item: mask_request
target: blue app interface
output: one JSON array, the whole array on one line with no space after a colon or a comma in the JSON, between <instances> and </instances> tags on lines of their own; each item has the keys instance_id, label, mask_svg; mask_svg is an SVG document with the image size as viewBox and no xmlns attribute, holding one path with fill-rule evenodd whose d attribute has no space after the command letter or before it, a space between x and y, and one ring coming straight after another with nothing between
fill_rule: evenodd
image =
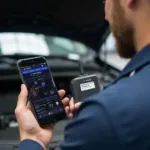
<instances>
[{"instance_id":1,"label":"blue app interface","mask_svg":"<svg viewBox=\"0 0 150 150\"><path fill-rule=\"evenodd\" d=\"M62 105L60 103L60 99L57 93L57 90L53 82L50 74L49 69L46 63L41 63L39 64L27 66L21 68L21 72L23 76L27 86L31 101L34 106L38 119L41 119L55 114L60 113L63 111Z\"/></svg>"}]
</instances>

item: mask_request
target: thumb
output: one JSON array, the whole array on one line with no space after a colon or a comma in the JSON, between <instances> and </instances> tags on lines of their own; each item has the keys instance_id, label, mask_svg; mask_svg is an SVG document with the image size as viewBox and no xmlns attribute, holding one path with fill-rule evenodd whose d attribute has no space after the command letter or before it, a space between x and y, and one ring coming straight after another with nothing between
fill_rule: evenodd
<instances>
[{"instance_id":1,"label":"thumb","mask_svg":"<svg viewBox=\"0 0 150 150\"><path fill-rule=\"evenodd\" d=\"M21 91L18 97L17 107L22 107L26 106L28 94L28 92L26 87L23 83L21 86Z\"/></svg>"}]
</instances>

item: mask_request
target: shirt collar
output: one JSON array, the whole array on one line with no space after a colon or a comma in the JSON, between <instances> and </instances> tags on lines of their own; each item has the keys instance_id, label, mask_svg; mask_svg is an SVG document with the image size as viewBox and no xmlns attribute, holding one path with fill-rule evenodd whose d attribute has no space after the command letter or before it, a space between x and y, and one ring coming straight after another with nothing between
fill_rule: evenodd
<instances>
[{"instance_id":1,"label":"shirt collar","mask_svg":"<svg viewBox=\"0 0 150 150\"><path fill-rule=\"evenodd\" d=\"M141 51L136 54L126 66L121 73L119 77L120 78L132 72L133 71L134 71L141 67L150 62L150 44L148 44L148 45L144 47Z\"/></svg>"},{"instance_id":2,"label":"shirt collar","mask_svg":"<svg viewBox=\"0 0 150 150\"><path fill-rule=\"evenodd\" d=\"M104 87L104 89L111 85L117 81L121 78L129 74L134 71L134 72L141 67L150 62L150 44L149 44L143 48L140 52L136 54L126 66L120 74L118 78L114 81Z\"/></svg>"}]
</instances>

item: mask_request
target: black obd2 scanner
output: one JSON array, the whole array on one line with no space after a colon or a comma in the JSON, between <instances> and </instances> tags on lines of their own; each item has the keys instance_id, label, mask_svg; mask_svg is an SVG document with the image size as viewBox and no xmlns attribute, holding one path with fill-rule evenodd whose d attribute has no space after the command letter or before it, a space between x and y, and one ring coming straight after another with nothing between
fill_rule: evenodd
<instances>
[{"instance_id":1,"label":"black obd2 scanner","mask_svg":"<svg viewBox=\"0 0 150 150\"><path fill-rule=\"evenodd\" d=\"M100 92L101 88L100 81L97 75L95 74L87 75L89 74L84 74L83 64L80 61L80 69L81 75L71 80L70 86L73 98L74 98L75 102L80 102L84 100L84 99L97 93Z\"/></svg>"}]
</instances>

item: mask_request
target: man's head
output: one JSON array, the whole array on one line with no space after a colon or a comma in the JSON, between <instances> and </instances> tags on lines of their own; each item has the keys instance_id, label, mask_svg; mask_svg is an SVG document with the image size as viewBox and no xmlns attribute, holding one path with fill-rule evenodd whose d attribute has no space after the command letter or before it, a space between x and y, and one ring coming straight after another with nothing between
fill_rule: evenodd
<instances>
[{"instance_id":1,"label":"man's head","mask_svg":"<svg viewBox=\"0 0 150 150\"><path fill-rule=\"evenodd\" d=\"M150 8L150 0L106 0L105 8L106 18L108 21L109 22L112 33L113 33L116 40L116 45L119 55L125 58L129 58L133 57L136 53L137 49L135 37L137 26L140 21L139 20L141 19L140 16L144 15L144 13L146 13L148 7L145 6L149 4L149 10Z\"/></svg>"}]
</instances>

